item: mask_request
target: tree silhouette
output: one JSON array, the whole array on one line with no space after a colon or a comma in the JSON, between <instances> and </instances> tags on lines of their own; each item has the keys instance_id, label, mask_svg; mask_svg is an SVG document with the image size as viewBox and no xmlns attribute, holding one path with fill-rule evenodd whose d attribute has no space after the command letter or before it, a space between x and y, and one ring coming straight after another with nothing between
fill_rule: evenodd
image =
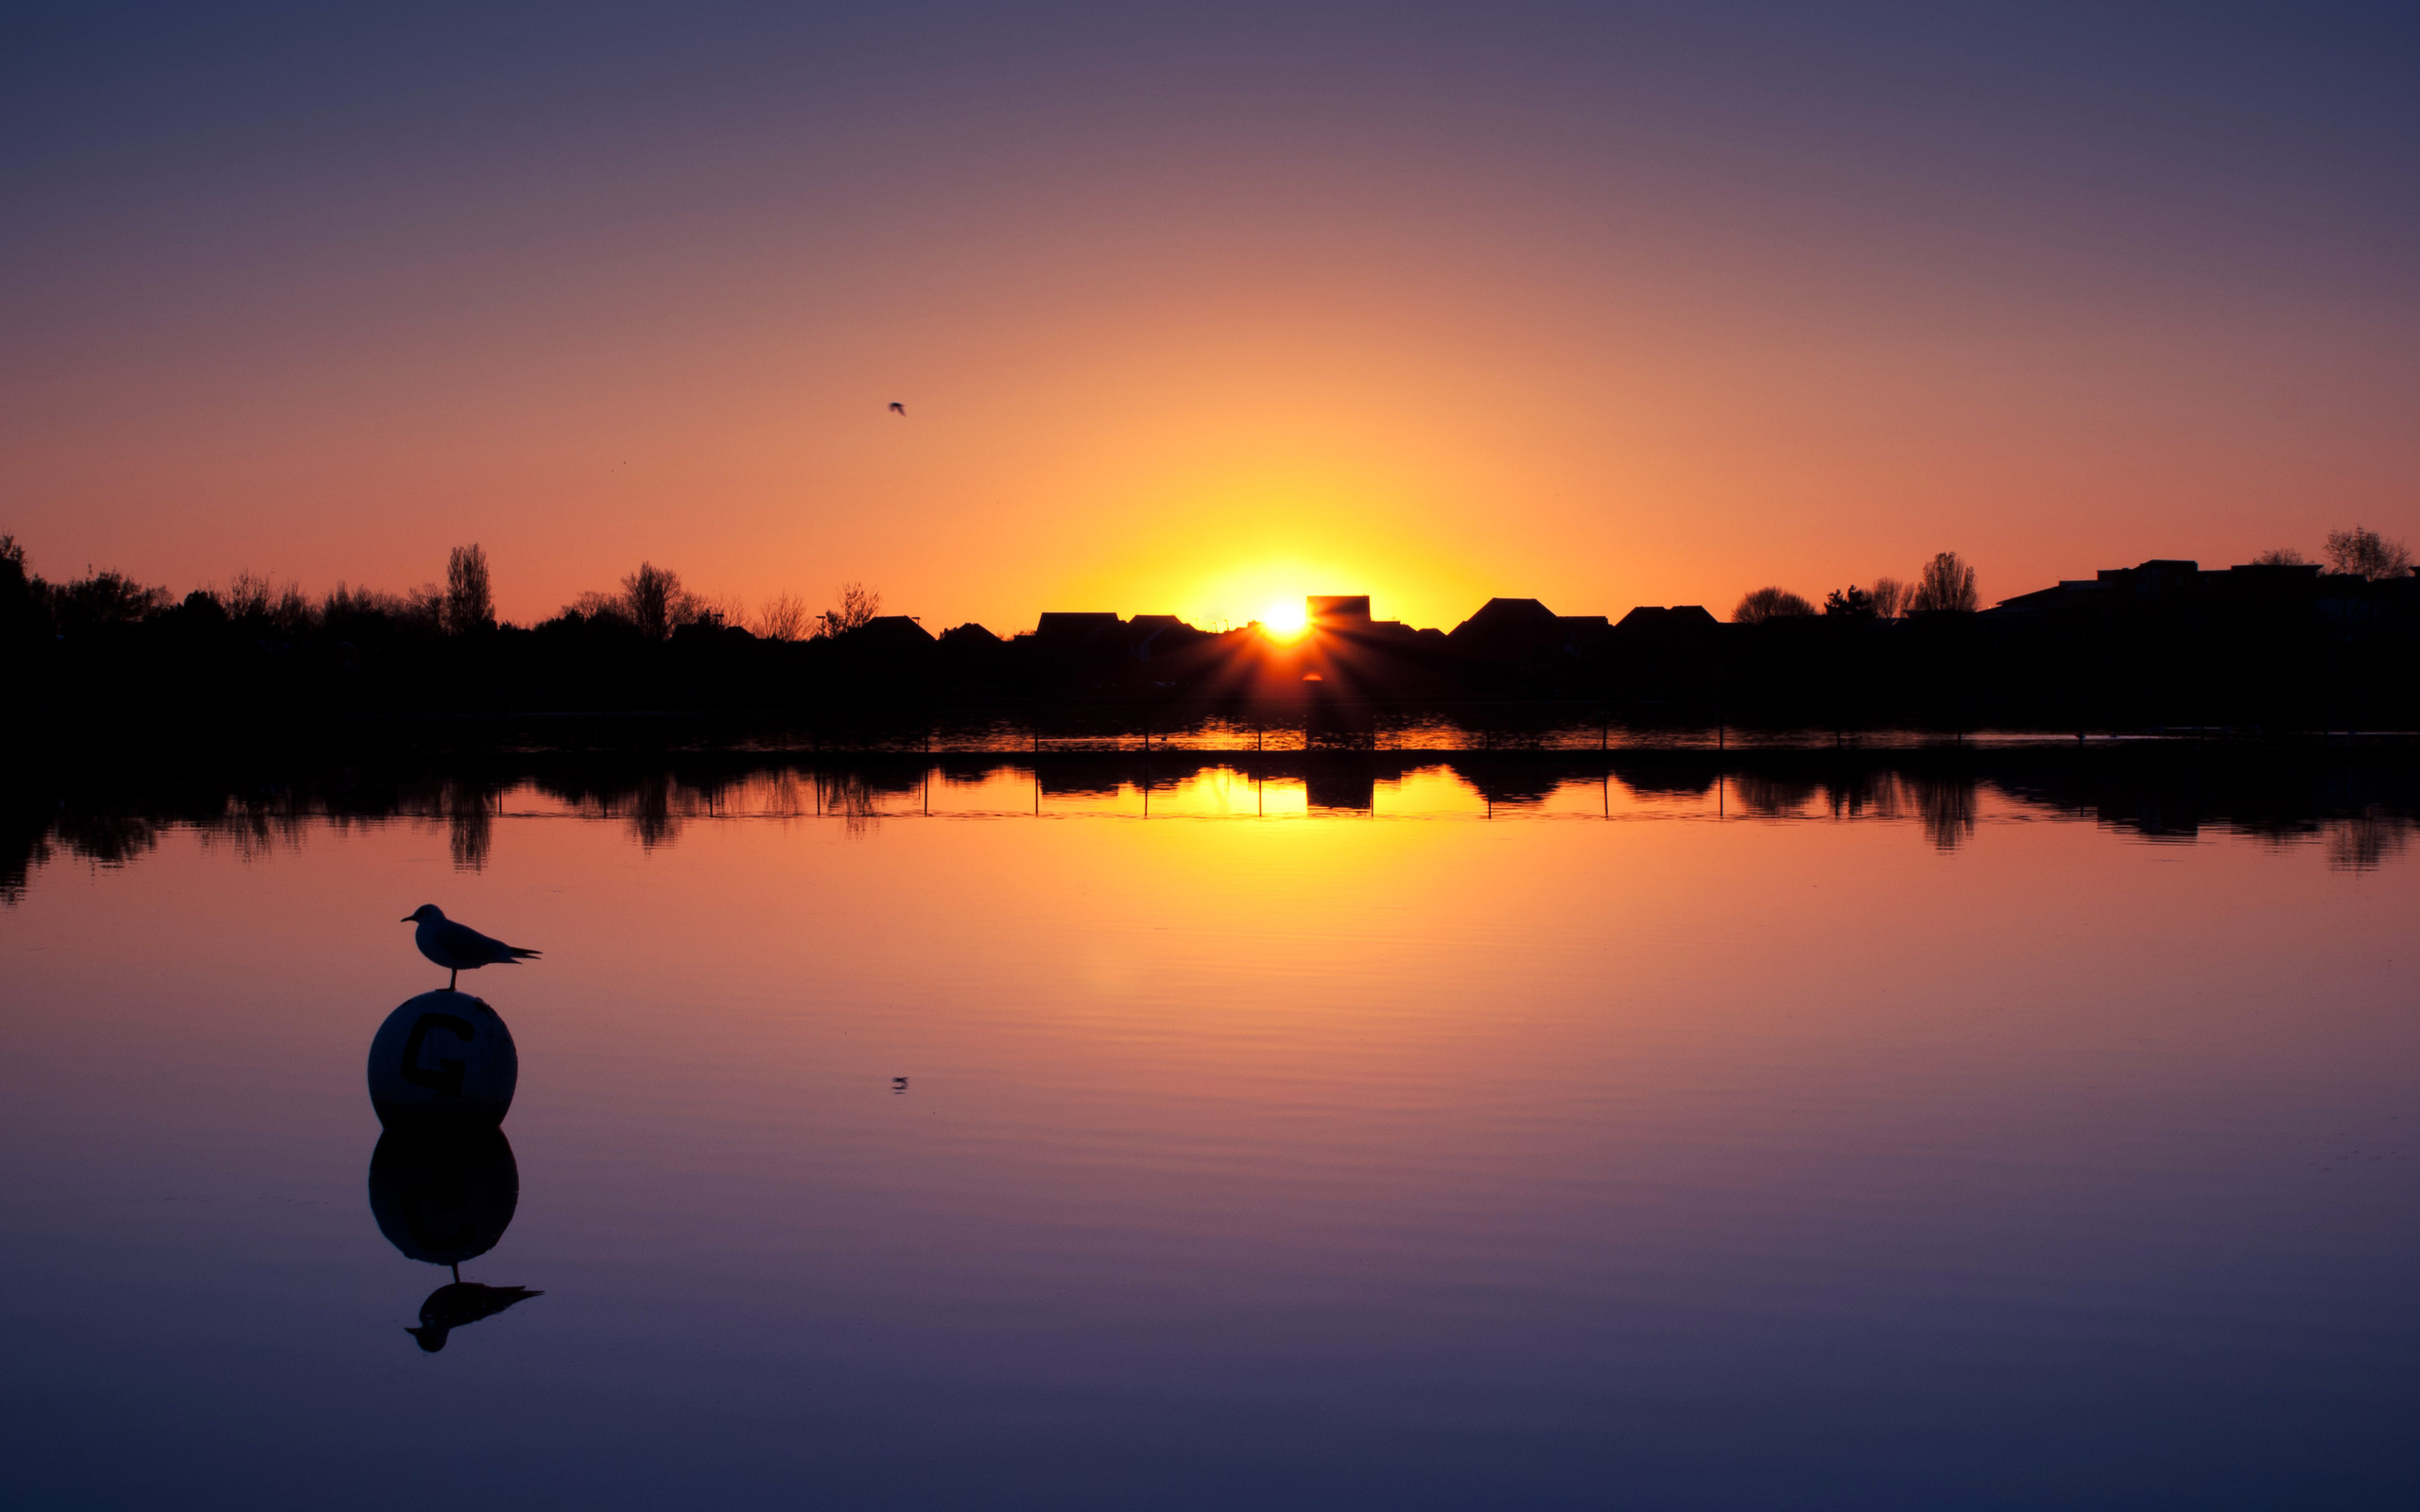
<instances>
[{"instance_id":1,"label":"tree silhouette","mask_svg":"<svg viewBox=\"0 0 2420 1512\"><path fill-rule=\"evenodd\" d=\"M0 534L0 639L10 644L35 640L43 633L43 616L35 593L35 583L26 571L25 550L11 535Z\"/></svg>"},{"instance_id":2,"label":"tree silhouette","mask_svg":"<svg viewBox=\"0 0 2420 1512\"><path fill-rule=\"evenodd\" d=\"M785 592L769 600L754 617L753 630L762 638L781 642L793 642L808 638L820 621L820 617L810 610L804 600Z\"/></svg>"},{"instance_id":3,"label":"tree silhouette","mask_svg":"<svg viewBox=\"0 0 2420 1512\"><path fill-rule=\"evenodd\" d=\"M2357 524L2352 530L2329 532L2325 544L2330 566L2338 574L2355 576L2373 581L2402 576L2411 570L2413 557L2403 541L2387 540L2377 532Z\"/></svg>"},{"instance_id":4,"label":"tree silhouette","mask_svg":"<svg viewBox=\"0 0 2420 1512\"><path fill-rule=\"evenodd\" d=\"M1910 611L1945 611L1973 612L1979 606L1975 570L1951 551L1937 554L1923 569L1908 607Z\"/></svg>"},{"instance_id":5,"label":"tree silhouette","mask_svg":"<svg viewBox=\"0 0 2420 1512\"><path fill-rule=\"evenodd\" d=\"M703 609L698 597L683 587L677 573L643 561L638 570L623 579L622 610L648 640L665 641L680 626L696 622L700 616Z\"/></svg>"},{"instance_id":6,"label":"tree silhouette","mask_svg":"<svg viewBox=\"0 0 2420 1512\"><path fill-rule=\"evenodd\" d=\"M1779 618L1811 617L1817 613L1814 606L1803 597L1777 586L1769 586L1749 592L1734 609L1733 621L1743 624L1759 624Z\"/></svg>"},{"instance_id":7,"label":"tree silhouette","mask_svg":"<svg viewBox=\"0 0 2420 1512\"><path fill-rule=\"evenodd\" d=\"M495 622L487 558L480 545L476 543L453 548L449 554L446 589L442 612L443 627L449 634L459 635L495 628Z\"/></svg>"},{"instance_id":8,"label":"tree silhouette","mask_svg":"<svg viewBox=\"0 0 2420 1512\"><path fill-rule=\"evenodd\" d=\"M2252 565L2272 566L2298 566L2308 565L2308 559L2298 550L2288 546L2263 551L2252 558Z\"/></svg>"},{"instance_id":9,"label":"tree silhouette","mask_svg":"<svg viewBox=\"0 0 2420 1512\"><path fill-rule=\"evenodd\" d=\"M1853 584L1843 590L1834 590L1827 596L1823 611L1825 617L1872 619L1876 617L1876 611L1873 595Z\"/></svg>"},{"instance_id":10,"label":"tree silhouette","mask_svg":"<svg viewBox=\"0 0 2420 1512\"><path fill-rule=\"evenodd\" d=\"M1876 615L1886 620L1898 618L1907 610L1910 595L1908 585L1893 577L1883 576L1875 580L1871 594Z\"/></svg>"},{"instance_id":11,"label":"tree silhouette","mask_svg":"<svg viewBox=\"0 0 2420 1512\"><path fill-rule=\"evenodd\" d=\"M233 574L227 588L216 594L229 619L238 622L267 620L274 591L268 579L247 570Z\"/></svg>"},{"instance_id":12,"label":"tree silhouette","mask_svg":"<svg viewBox=\"0 0 2420 1512\"><path fill-rule=\"evenodd\" d=\"M852 582L840 588L838 606L821 613L816 634L824 637L838 637L863 627L880 614L881 597L878 591L867 589L861 583Z\"/></svg>"}]
</instances>

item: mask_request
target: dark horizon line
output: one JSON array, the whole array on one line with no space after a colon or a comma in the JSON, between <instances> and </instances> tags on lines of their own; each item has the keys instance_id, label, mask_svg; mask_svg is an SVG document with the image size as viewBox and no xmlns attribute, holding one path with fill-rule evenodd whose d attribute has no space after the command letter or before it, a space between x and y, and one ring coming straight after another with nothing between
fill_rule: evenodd
<instances>
[{"instance_id":1,"label":"dark horizon line","mask_svg":"<svg viewBox=\"0 0 2420 1512\"><path fill-rule=\"evenodd\" d=\"M1635 604L1625 611L1624 619L1639 614L1703 614L1718 623L1759 623L1740 617L1758 594L1777 594L1794 604L1770 618L1872 617L1890 620L1929 613L1992 613L2040 595L2132 572L2158 571L2273 576L2366 582L2412 576L2420 572L2397 541L2381 542L2406 565L2376 576L2358 571L2329 572L2322 561L2263 559L2202 570L2198 558L2148 558L2133 568L2097 569L2095 579L2065 579L1981 606L1971 601L1965 609L1904 608L1872 612L1862 607L1864 588L1854 581L1832 593L1823 608L1775 585L1748 591L1726 621L1702 604ZM143 599L143 610L165 610L202 595L227 607L237 594L257 594L262 608L295 597L306 610L357 601L390 610L422 604L440 614L446 592L434 582L398 593L343 581L313 597L290 578L280 588L270 577L239 571L223 590L214 581L179 595L164 585L147 586L115 569L86 568L85 576L59 580L43 578L26 565L24 547L11 534L0 533L0 573L12 568L28 581L66 590L107 583ZM1534 606L1559 622L1615 623L1610 614L1553 614L1539 598L1495 593L1453 627L1413 627L1401 620L1378 619L1371 612L1372 593L1306 593L1304 631L1366 627L1416 634L1452 636L1497 607ZM1114 610L1039 610L1032 629L1012 629L1002 641L1043 635L1052 621L1113 621L1120 627L1163 622L1202 634L1236 634L1267 626L1257 617L1221 631L1208 630L1174 612L1141 612L1121 616ZM666 606L676 616L747 630L712 599L683 589L678 573L645 562L622 583L626 593L643 574L662 574L673 601ZM590 590L544 616L528 621L490 619L500 629L531 630L608 607L616 596ZM867 614L856 621L859 626L876 619L925 626L923 613ZM946 627L940 633L972 629L995 635L979 621L969 619ZM454 550L477 555L482 598L486 593L486 563L478 545ZM772 639L804 639L837 631L818 629L805 636L767 636ZM1955 553L1941 553L1935 559L1965 566ZM841 590L844 596L861 588L853 582ZM1872 583L1896 581L1882 574ZM793 597L784 593L769 604ZM833 616L810 614L809 622Z\"/></svg>"}]
</instances>

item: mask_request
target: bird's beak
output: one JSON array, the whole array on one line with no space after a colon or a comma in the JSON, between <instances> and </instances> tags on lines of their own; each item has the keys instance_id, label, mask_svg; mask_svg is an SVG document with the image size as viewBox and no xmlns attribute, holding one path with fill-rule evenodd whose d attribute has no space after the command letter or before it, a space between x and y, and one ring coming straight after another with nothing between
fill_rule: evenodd
<instances>
[{"instance_id":1,"label":"bird's beak","mask_svg":"<svg viewBox=\"0 0 2420 1512\"><path fill-rule=\"evenodd\" d=\"M406 916L398 921L409 922L414 920L415 916Z\"/></svg>"}]
</instances>

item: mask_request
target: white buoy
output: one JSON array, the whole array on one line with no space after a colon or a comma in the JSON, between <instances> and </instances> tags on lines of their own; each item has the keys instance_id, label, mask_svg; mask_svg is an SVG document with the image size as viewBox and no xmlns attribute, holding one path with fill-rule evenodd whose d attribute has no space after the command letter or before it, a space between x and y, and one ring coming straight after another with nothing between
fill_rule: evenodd
<instances>
[{"instance_id":1,"label":"white buoy","mask_svg":"<svg viewBox=\"0 0 2420 1512\"><path fill-rule=\"evenodd\" d=\"M373 1038L368 1060L368 1083L373 1108L382 1125L394 1130L496 1126L509 1111L517 1083L517 1051L502 1019L484 1001L454 990L441 989L410 998L389 1014Z\"/></svg>"}]
</instances>

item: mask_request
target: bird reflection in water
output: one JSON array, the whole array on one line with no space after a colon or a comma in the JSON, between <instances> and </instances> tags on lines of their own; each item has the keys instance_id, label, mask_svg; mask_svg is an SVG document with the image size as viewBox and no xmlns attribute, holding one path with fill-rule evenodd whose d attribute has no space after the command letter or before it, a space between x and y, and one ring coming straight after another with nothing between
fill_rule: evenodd
<instances>
[{"instance_id":1,"label":"bird reflection in water","mask_svg":"<svg viewBox=\"0 0 2420 1512\"><path fill-rule=\"evenodd\" d=\"M495 1286L457 1280L440 1287L424 1301L418 1313L422 1327L406 1329L424 1352L435 1353L444 1348L449 1331L495 1314L542 1292L520 1286Z\"/></svg>"},{"instance_id":2,"label":"bird reflection in water","mask_svg":"<svg viewBox=\"0 0 2420 1512\"><path fill-rule=\"evenodd\" d=\"M419 1307L419 1327L406 1329L425 1353L443 1349L451 1330L494 1315L542 1292L522 1286L494 1286L461 1280L459 1265L489 1252L502 1237L517 1208L517 1170L509 1142L499 1130L486 1129L468 1133L385 1134L374 1149L369 1176L371 1209L382 1233L406 1258L447 1267L453 1279L429 1295Z\"/></svg>"}]
</instances>

